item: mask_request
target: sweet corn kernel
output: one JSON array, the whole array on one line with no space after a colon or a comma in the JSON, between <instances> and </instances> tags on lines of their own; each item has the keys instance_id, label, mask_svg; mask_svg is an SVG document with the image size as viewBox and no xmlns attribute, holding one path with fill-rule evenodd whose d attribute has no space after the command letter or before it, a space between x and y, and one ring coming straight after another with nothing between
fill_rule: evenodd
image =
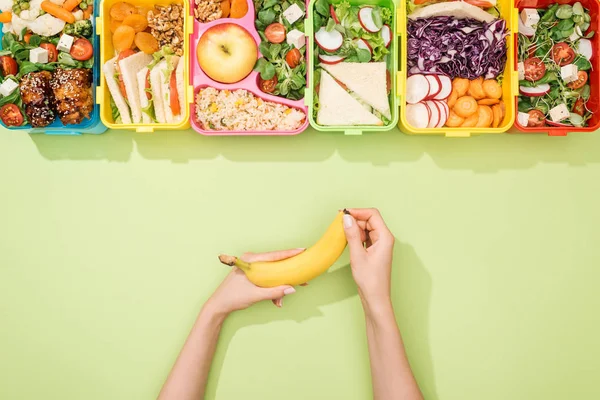
<instances>
[{"instance_id":1,"label":"sweet corn kernel","mask_svg":"<svg viewBox=\"0 0 600 400\"><path fill-rule=\"evenodd\" d=\"M238 106L242 105L244 102L244 100L240 98L241 99L236 100L235 105Z\"/></svg>"},{"instance_id":2,"label":"sweet corn kernel","mask_svg":"<svg viewBox=\"0 0 600 400\"><path fill-rule=\"evenodd\" d=\"M287 108L289 109L287 109L283 112L286 114L290 114L291 113L291 109Z\"/></svg>"},{"instance_id":3,"label":"sweet corn kernel","mask_svg":"<svg viewBox=\"0 0 600 400\"><path fill-rule=\"evenodd\" d=\"M218 110L218 105L217 107L216 103L212 103L210 106L210 110L212 113L216 113Z\"/></svg>"}]
</instances>

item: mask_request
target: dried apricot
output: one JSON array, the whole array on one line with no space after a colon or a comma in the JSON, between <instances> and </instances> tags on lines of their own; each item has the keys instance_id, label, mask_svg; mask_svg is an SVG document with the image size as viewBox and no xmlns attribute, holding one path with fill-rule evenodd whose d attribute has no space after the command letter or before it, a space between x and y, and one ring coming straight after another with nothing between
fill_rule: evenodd
<instances>
[{"instance_id":1,"label":"dried apricot","mask_svg":"<svg viewBox=\"0 0 600 400\"><path fill-rule=\"evenodd\" d=\"M220 2L220 5L222 13L222 18L226 18L229 17L230 13L231 5L230 0L224 0Z\"/></svg>"},{"instance_id":2,"label":"dried apricot","mask_svg":"<svg viewBox=\"0 0 600 400\"><path fill-rule=\"evenodd\" d=\"M245 16L248 11L248 0L232 0L231 2L230 13L230 17L233 18L241 18Z\"/></svg>"},{"instance_id":3,"label":"dried apricot","mask_svg":"<svg viewBox=\"0 0 600 400\"><path fill-rule=\"evenodd\" d=\"M131 27L127 25L120 25L113 34L113 45L116 51L120 52L121 51L131 48L135 37L135 30Z\"/></svg>"},{"instance_id":4,"label":"dried apricot","mask_svg":"<svg viewBox=\"0 0 600 400\"><path fill-rule=\"evenodd\" d=\"M111 18L110 21L110 30L113 35L116 30L122 23L121 21L118 21Z\"/></svg>"},{"instance_id":5,"label":"dried apricot","mask_svg":"<svg viewBox=\"0 0 600 400\"><path fill-rule=\"evenodd\" d=\"M116 2L110 9L110 16L114 19L118 21L122 21L128 16L136 13L136 8L132 4L124 2Z\"/></svg>"},{"instance_id":6,"label":"dried apricot","mask_svg":"<svg viewBox=\"0 0 600 400\"><path fill-rule=\"evenodd\" d=\"M148 22L147 18L141 15L137 14L133 14L128 16L122 21L123 25L127 25L132 27L133 29L134 27L135 32L140 32L144 31L147 27L148 26Z\"/></svg>"},{"instance_id":7,"label":"dried apricot","mask_svg":"<svg viewBox=\"0 0 600 400\"><path fill-rule=\"evenodd\" d=\"M159 42L155 39L153 35L146 32L138 32L135 36L135 45L142 51L147 54L152 54L159 50Z\"/></svg>"},{"instance_id":8,"label":"dried apricot","mask_svg":"<svg viewBox=\"0 0 600 400\"><path fill-rule=\"evenodd\" d=\"M154 9L154 7L144 6L137 6L137 13L142 16L147 17L149 11L155 10Z\"/></svg>"}]
</instances>

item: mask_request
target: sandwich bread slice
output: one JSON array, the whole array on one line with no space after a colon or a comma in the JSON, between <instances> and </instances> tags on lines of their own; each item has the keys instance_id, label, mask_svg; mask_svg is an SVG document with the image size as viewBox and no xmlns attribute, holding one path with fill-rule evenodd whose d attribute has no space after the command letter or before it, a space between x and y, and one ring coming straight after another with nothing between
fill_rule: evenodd
<instances>
[{"instance_id":1,"label":"sandwich bread slice","mask_svg":"<svg viewBox=\"0 0 600 400\"><path fill-rule=\"evenodd\" d=\"M105 75L108 88L110 93L119 112L121 119L122 123L127 124L131 124L132 122L128 105L119 88L119 85L115 76L115 63L118 57L114 57L107 62L103 66L103 71Z\"/></svg>"},{"instance_id":2,"label":"sandwich bread slice","mask_svg":"<svg viewBox=\"0 0 600 400\"><path fill-rule=\"evenodd\" d=\"M319 94L319 99L320 107L317 116L317 124L322 125L383 125L383 122L373 114L366 110L364 106L354 98L333 79L327 72L322 71L321 76Z\"/></svg>"},{"instance_id":3,"label":"sandwich bread slice","mask_svg":"<svg viewBox=\"0 0 600 400\"><path fill-rule=\"evenodd\" d=\"M137 73L145 67L151 62L153 58L152 56L140 51L119 61L119 66L128 100L131 111L132 119L133 123L138 123L142 122L142 114L140 102L140 96Z\"/></svg>"},{"instance_id":4,"label":"sandwich bread slice","mask_svg":"<svg viewBox=\"0 0 600 400\"><path fill-rule=\"evenodd\" d=\"M147 83L149 80L149 72L150 70L146 67L145 67L137 73L138 88L139 92L140 105L142 112L142 122L146 124L153 122L153 114L150 110L150 101L152 98L151 91L149 92L147 87Z\"/></svg>"},{"instance_id":5,"label":"sandwich bread slice","mask_svg":"<svg viewBox=\"0 0 600 400\"><path fill-rule=\"evenodd\" d=\"M163 59L156 65L151 69L150 74L150 81L153 103L156 119L160 123L167 123L165 112L165 98L163 95L163 84L164 76L163 72L167 67L167 62Z\"/></svg>"},{"instance_id":6,"label":"sandwich bread slice","mask_svg":"<svg viewBox=\"0 0 600 400\"><path fill-rule=\"evenodd\" d=\"M496 18L489 13L478 7L462 1L450 1L448 2L443 2L416 9L415 11L408 15L408 19L427 18L442 16L451 16L458 19L472 18L482 22L491 22ZM494 6L495 1L493 1Z\"/></svg>"}]
</instances>

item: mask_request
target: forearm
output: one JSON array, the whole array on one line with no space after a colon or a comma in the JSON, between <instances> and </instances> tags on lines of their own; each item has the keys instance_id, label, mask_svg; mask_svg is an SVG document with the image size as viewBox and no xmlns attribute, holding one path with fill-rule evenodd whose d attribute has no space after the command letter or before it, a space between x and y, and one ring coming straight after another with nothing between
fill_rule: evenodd
<instances>
[{"instance_id":1,"label":"forearm","mask_svg":"<svg viewBox=\"0 0 600 400\"><path fill-rule=\"evenodd\" d=\"M405 351L403 343L395 318L391 301L387 300L379 300L370 304L363 302L366 320L366 327L371 367L374 396L374 400L421 400L422 396L411 370Z\"/></svg>"},{"instance_id":2,"label":"forearm","mask_svg":"<svg viewBox=\"0 0 600 400\"><path fill-rule=\"evenodd\" d=\"M200 313L159 395L158 400L203 400L208 376L221 328L225 315L216 311L207 302Z\"/></svg>"}]
</instances>

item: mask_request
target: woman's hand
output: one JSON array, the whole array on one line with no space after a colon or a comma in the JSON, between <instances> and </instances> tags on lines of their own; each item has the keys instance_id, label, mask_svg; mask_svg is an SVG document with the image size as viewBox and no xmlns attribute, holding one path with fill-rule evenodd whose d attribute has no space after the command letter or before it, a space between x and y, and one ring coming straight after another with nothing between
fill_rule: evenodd
<instances>
[{"instance_id":1,"label":"woman's hand","mask_svg":"<svg viewBox=\"0 0 600 400\"><path fill-rule=\"evenodd\" d=\"M282 307L284 296L294 293L295 289L291 286L287 285L270 288L262 288L255 285L248 280L244 272L234 266L230 272L208 301L207 306L211 307L214 311L224 316L234 311L244 309L259 301L266 300L272 300L277 307ZM244 254L241 259L246 262L277 261L292 257L303 252L306 249L293 249L260 254L248 253Z\"/></svg>"},{"instance_id":2,"label":"woman's hand","mask_svg":"<svg viewBox=\"0 0 600 400\"><path fill-rule=\"evenodd\" d=\"M382 302L390 303L390 291L392 256L394 244L394 237L385 224L381 215L377 209L347 209L348 214L343 215L344 227L350 251L351 268L354 279L357 284L360 296L364 304L373 307Z\"/></svg>"}]
</instances>

